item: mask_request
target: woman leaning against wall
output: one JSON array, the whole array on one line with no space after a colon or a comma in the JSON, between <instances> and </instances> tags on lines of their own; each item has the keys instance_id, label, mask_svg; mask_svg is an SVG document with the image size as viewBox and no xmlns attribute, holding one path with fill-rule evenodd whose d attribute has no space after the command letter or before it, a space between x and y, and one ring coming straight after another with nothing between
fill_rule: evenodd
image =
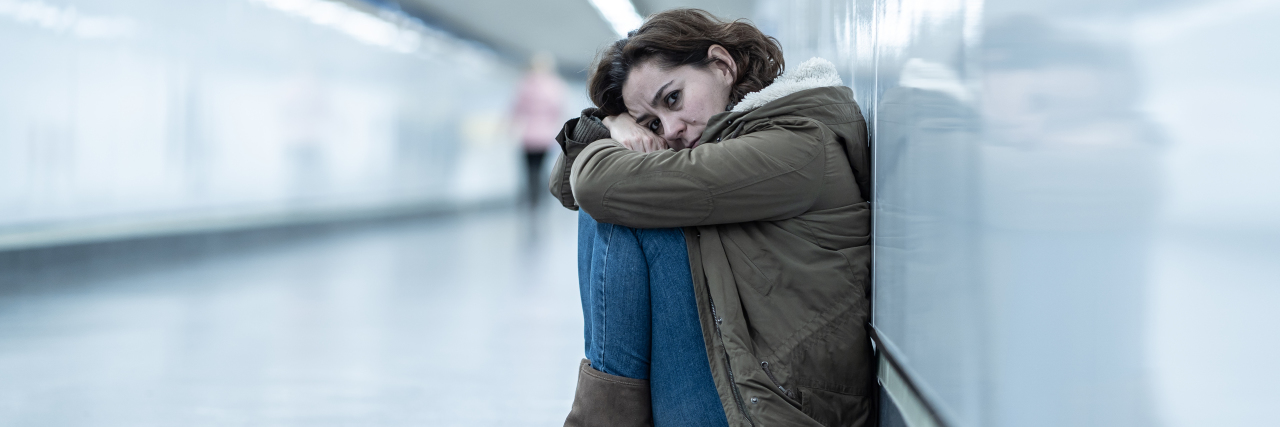
<instances>
[{"instance_id":1,"label":"woman leaning against wall","mask_svg":"<svg viewBox=\"0 0 1280 427\"><path fill-rule=\"evenodd\" d=\"M746 22L723 22L701 10L679 9L652 15L641 27L601 52L587 84L594 107L566 124L558 139L563 151L552 174L551 191L569 209L579 209L579 277L585 321L586 357L582 362L574 404L566 426L694 425L775 426L869 426L874 424L874 363L868 334L870 246L870 169L865 122L849 88L844 86L831 63L816 57L784 73L783 55L777 42Z\"/></svg>"}]
</instances>

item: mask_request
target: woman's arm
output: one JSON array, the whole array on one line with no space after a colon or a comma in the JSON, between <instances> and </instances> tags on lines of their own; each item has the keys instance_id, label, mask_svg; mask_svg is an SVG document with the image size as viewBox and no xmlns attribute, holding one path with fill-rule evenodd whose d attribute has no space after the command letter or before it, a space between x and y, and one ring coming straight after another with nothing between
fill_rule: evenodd
<instances>
[{"instance_id":1,"label":"woman's arm","mask_svg":"<svg viewBox=\"0 0 1280 427\"><path fill-rule=\"evenodd\" d=\"M561 154L557 159L551 171L548 188L552 195L558 199L564 207L573 210L578 210L578 206L572 194L569 183L570 173L570 168L579 154L591 143L609 137L611 132L603 125L595 107L582 110L581 116L567 121L555 139L561 148Z\"/></svg>"},{"instance_id":2,"label":"woman's arm","mask_svg":"<svg viewBox=\"0 0 1280 427\"><path fill-rule=\"evenodd\" d=\"M805 212L816 200L820 192L825 169L825 140L836 137L824 125L806 118L776 119L764 129L752 132L741 137L679 151L668 150L646 153L635 152L608 138L589 144L573 162L569 179L574 197L579 205L598 221L639 228L676 227L790 218Z\"/></svg>"}]
</instances>

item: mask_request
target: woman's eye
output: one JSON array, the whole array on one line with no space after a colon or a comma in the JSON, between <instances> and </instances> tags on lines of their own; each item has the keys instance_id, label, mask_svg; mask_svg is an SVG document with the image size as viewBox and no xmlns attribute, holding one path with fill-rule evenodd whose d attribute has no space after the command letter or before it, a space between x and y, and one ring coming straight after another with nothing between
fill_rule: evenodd
<instances>
[{"instance_id":1,"label":"woman's eye","mask_svg":"<svg viewBox=\"0 0 1280 427\"><path fill-rule=\"evenodd\" d=\"M680 91L677 90L672 92L667 96L666 101L668 107L674 106L676 102L678 102L680 95Z\"/></svg>"},{"instance_id":2,"label":"woman's eye","mask_svg":"<svg viewBox=\"0 0 1280 427\"><path fill-rule=\"evenodd\" d=\"M655 120L650 121L646 126L650 130L654 132L655 133L657 133L659 128L660 128L660 121L655 119Z\"/></svg>"}]
</instances>

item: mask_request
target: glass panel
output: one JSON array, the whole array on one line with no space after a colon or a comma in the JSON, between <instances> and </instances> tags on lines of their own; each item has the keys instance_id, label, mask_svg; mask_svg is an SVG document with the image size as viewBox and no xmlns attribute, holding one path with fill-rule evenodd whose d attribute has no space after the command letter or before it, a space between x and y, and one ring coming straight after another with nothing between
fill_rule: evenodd
<instances>
[{"instance_id":1,"label":"glass panel","mask_svg":"<svg viewBox=\"0 0 1280 427\"><path fill-rule=\"evenodd\" d=\"M1270 362L1280 355L1280 315L1261 301L1280 302L1280 208L1279 148L1268 131L1277 109L1265 94L1279 93L1280 61L1268 53L1280 7L1273 2L1023 2L858 0L801 2L760 0L757 21L782 42L790 64L818 55L839 63L871 124L875 161L875 326L948 421L961 426L1026 426L1260 425L1280 423L1268 403L1280 399L1280 369Z\"/></svg>"}]
</instances>

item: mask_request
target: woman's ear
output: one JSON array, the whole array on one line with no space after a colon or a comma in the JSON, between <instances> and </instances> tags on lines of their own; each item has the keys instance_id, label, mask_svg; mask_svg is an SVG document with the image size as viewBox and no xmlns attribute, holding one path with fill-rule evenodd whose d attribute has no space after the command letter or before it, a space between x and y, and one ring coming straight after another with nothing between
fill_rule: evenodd
<instances>
[{"instance_id":1,"label":"woman's ear","mask_svg":"<svg viewBox=\"0 0 1280 427\"><path fill-rule=\"evenodd\" d=\"M727 83L731 85L735 82L737 75L737 65L727 50L722 45L714 44L708 48L708 58L712 59L710 66L719 76L727 79Z\"/></svg>"}]
</instances>

